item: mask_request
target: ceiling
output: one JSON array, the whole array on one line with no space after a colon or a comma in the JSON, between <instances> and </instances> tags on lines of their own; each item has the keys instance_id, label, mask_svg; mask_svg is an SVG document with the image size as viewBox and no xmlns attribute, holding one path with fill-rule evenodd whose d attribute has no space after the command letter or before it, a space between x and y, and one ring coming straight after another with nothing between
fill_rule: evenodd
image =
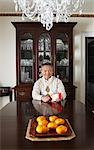
<instances>
[{"instance_id":1,"label":"ceiling","mask_svg":"<svg viewBox=\"0 0 94 150\"><path fill-rule=\"evenodd\" d=\"M11 12L15 12L15 5L13 1L14 0L0 0L0 12L2 13L3 12L7 12L5 13L9 12L7 13ZM93 13L94 15L94 0L85 0L85 3L83 7L83 13Z\"/></svg>"}]
</instances>

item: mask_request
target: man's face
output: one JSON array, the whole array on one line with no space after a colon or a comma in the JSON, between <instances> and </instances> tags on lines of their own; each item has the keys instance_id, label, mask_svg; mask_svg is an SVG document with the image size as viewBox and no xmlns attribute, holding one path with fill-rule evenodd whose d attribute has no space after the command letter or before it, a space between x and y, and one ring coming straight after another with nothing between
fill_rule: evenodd
<instances>
[{"instance_id":1,"label":"man's face","mask_svg":"<svg viewBox=\"0 0 94 150\"><path fill-rule=\"evenodd\" d=\"M53 74L53 70L52 66L48 65L44 65L43 67L42 65L42 70L41 71L42 75L46 80L50 78Z\"/></svg>"}]
</instances>

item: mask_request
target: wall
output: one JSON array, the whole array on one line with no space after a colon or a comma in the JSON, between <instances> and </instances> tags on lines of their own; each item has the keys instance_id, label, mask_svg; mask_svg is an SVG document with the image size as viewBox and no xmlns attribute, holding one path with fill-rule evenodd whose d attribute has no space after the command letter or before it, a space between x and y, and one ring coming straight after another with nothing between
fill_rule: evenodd
<instances>
[{"instance_id":1,"label":"wall","mask_svg":"<svg viewBox=\"0 0 94 150\"><path fill-rule=\"evenodd\" d=\"M77 87L76 94L76 100L79 100L83 102L84 104L85 102L85 36L92 36L92 34L94 38L94 18L72 18L71 22L72 21L76 21L77 23L77 24L74 28L74 38L73 36L74 41L73 48L74 55L73 59L74 57L73 66L74 66L73 69L74 70L73 77L74 85L78 86Z\"/></svg>"},{"instance_id":2,"label":"wall","mask_svg":"<svg viewBox=\"0 0 94 150\"><path fill-rule=\"evenodd\" d=\"M2 17L1 15L0 20L0 86L10 86L12 87L16 85L16 35L14 26L10 23L13 21L19 21L22 19L19 17ZM74 57L73 55L74 60L73 65L73 81L75 86L77 86L76 93L76 100L80 100L80 101L84 102L85 96L85 74L84 76L85 68L85 59L84 55L85 51L85 46L83 46L83 34L86 33L90 33L94 32L94 18L90 18L71 18L71 21L76 22L77 22L77 24L74 28L73 37L73 49ZM83 82L82 80L83 78Z\"/></svg>"},{"instance_id":3,"label":"wall","mask_svg":"<svg viewBox=\"0 0 94 150\"><path fill-rule=\"evenodd\" d=\"M16 82L16 42L15 29L13 25L12 26L11 21L16 21L16 17L0 17L0 86L11 86L11 87L15 86ZM18 21L20 18L17 19Z\"/></svg>"}]
</instances>

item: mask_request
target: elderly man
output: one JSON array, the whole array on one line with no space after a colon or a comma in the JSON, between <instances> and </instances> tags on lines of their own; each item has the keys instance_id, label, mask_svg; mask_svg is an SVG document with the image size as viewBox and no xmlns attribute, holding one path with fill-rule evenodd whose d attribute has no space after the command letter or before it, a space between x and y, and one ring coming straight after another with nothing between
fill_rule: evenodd
<instances>
[{"instance_id":1,"label":"elderly man","mask_svg":"<svg viewBox=\"0 0 94 150\"><path fill-rule=\"evenodd\" d=\"M51 102L55 101L57 102L65 99L66 98L66 94L64 86L61 80L57 78L54 76L53 75L53 67L50 63L46 63L42 65L41 71L42 77L38 79L35 83L33 87L32 95L33 99L40 100L44 102L48 102L51 101Z\"/></svg>"}]
</instances>

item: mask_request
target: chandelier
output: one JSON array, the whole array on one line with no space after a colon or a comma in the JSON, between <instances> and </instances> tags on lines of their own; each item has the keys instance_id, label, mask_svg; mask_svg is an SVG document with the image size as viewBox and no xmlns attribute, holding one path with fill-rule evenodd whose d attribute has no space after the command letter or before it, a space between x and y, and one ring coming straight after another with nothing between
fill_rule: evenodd
<instances>
[{"instance_id":1,"label":"chandelier","mask_svg":"<svg viewBox=\"0 0 94 150\"><path fill-rule=\"evenodd\" d=\"M68 22L71 15L75 12L80 13L81 15L82 9L82 5L84 4L84 0L14 0L15 6L15 10L18 11L18 10L23 12L22 13L23 18L26 17L32 21L36 21L37 19L37 21L42 23L44 28L45 26L46 28L46 30L50 30L53 26L53 22L57 22L55 23L62 22Z\"/></svg>"}]
</instances>

